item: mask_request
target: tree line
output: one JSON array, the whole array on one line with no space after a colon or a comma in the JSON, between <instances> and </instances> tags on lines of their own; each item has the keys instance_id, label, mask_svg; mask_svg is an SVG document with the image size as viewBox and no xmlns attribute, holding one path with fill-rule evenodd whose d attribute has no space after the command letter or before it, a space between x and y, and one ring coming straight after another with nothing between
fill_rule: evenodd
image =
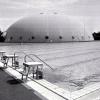
<instances>
[{"instance_id":1,"label":"tree line","mask_svg":"<svg viewBox=\"0 0 100 100\"><path fill-rule=\"evenodd\" d=\"M2 31L0 29L0 42L4 42L5 41L5 37Z\"/></svg>"}]
</instances>

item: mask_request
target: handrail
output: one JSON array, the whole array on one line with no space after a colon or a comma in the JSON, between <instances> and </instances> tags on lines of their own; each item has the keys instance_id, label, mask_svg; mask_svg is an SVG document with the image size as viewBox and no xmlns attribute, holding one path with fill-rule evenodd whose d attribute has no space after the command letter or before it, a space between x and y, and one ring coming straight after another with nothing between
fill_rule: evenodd
<instances>
[{"instance_id":1,"label":"handrail","mask_svg":"<svg viewBox=\"0 0 100 100\"><path fill-rule=\"evenodd\" d=\"M14 57L16 53L23 53L25 55L24 60L26 63L26 57L30 58L32 61L36 61L31 57L29 56L32 55L41 61L51 69L54 70L51 66L41 59L41 58L34 54L27 54L24 52L14 52Z\"/></svg>"},{"instance_id":2,"label":"handrail","mask_svg":"<svg viewBox=\"0 0 100 100\"><path fill-rule=\"evenodd\" d=\"M54 70L51 66L41 59L41 58L34 54L28 54L30 55L26 55L24 58L25 62L26 60L26 58L27 56L31 58L32 59L30 56L31 55L35 56L37 58L41 61L51 69Z\"/></svg>"},{"instance_id":3,"label":"handrail","mask_svg":"<svg viewBox=\"0 0 100 100\"><path fill-rule=\"evenodd\" d=\"M14 52L14 57L16 53L22 53L26 56L27 56L32 60L34 61L34 59L32 59L29 55L24 52ZM25 63L26 61L25 56L24 58Z\"/></svg>"},{"instance_id":4,"label":"handrail","mask_svg":"<svg viewBox=\"0 0 100 100\"><path fill-rule=\"evenodd\" d=\"M26 63L26 57L29 57L32 61L36 61L28 55L25 55L24 60Z\"/></svg>"}]
</instances>

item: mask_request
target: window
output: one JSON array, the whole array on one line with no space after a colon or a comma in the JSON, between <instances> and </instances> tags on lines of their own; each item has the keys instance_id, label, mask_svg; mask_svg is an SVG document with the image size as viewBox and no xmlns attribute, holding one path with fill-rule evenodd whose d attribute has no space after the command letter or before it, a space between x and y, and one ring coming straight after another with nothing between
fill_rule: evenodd
<instances>
[{"instance_id":1,"label":"window","mask_svg":"<svg viewBox=\"0 0 100 100\"><path fill-rule=\"evenodd\" d=\"M34 35L33 37L32 35L32 39L35 39Z\"/></svg>"},{"instance_id":2,"label":"window","mask_svg":"<svg viewBox=\"0 0 100 100\"><path fill-rule=\"evenodd\" d=\"M11 36L10 39L11 40L14 38Z\"/></svg>"},{"instance_id":3,"label":"window","mask_svg":"<svg viewBox=\"0 0 100 100\"><path fill-rule=\"evenodd\" d=\"M45 39L49 39L49 36L45 36Z\"/></svg>"},{"instance_id":4,"label":"window","mask_svg":"<svg viewBox=\"0 0 100 100\"><path fill-rule=\"evenodd\" d=\"M72 39L75 39L74 35L73 37L72 35Z\"/></svg>"},{"instance_id":5,"label":"window","mask_svg":"<svg viewBox=\"0 0 100 100\"><path fill-rule=\"evenodd\" d=\"M62 39L62 36L59 36L59 39Z\"/></svg>"},{"instance_id":6,"label":"window","mask_svg":"<svg viewBox=\"0 0 100 100\"><path fill-rule=\"evenodd\" d=\"M20 36L19 39L22 40L22 36Z\"/></svg>"}]
</instances>

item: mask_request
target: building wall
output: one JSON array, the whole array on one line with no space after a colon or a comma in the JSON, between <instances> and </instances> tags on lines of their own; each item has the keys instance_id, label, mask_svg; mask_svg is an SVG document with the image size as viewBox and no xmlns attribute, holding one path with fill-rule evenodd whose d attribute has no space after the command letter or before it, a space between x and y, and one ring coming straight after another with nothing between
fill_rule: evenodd
<instances>
[{"instance_id":1,"label":"building wall","mask_svg":"<svg viewBox=\"0 0 100 100\"><path fill-rule=\"evenodd\" d=\"M36 15L24 18L18 21L9 27L7 31L7 35L6 42L58 42L75 41L89 41L93 40L92 34L88 34L87 30L84 29L83 25L82 25L74 20L64 15L54 14L50 15L42 14L38 14L40 15Z\"/></svg>"}]
</instances>

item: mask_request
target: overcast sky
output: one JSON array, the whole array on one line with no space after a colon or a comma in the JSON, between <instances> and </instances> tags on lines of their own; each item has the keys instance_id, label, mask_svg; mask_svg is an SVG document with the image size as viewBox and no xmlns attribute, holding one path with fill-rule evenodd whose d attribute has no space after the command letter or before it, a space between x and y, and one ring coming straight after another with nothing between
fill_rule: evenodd
<instances>
[{"instance_id":1,"label":"overcast sky","mask_svg":"<svg viewBox=\"0 0 100 100\"><path fill-rule=\"evenodd\" d=\"M83 20L86 25L86 27L90 27L88 28L93 30L92 31L96 30L96 31L100 30L99 27L100 29L99 21L100 23L100 0L0 0L0 26L1 30L4 30L10 25L14 22L22 17L38 13L42 12L46 13L50 13L57 12L60 14L65 14L69 16L76 17L74 18L79 18L83 19Z\"/></svg>"}]
</instances>

